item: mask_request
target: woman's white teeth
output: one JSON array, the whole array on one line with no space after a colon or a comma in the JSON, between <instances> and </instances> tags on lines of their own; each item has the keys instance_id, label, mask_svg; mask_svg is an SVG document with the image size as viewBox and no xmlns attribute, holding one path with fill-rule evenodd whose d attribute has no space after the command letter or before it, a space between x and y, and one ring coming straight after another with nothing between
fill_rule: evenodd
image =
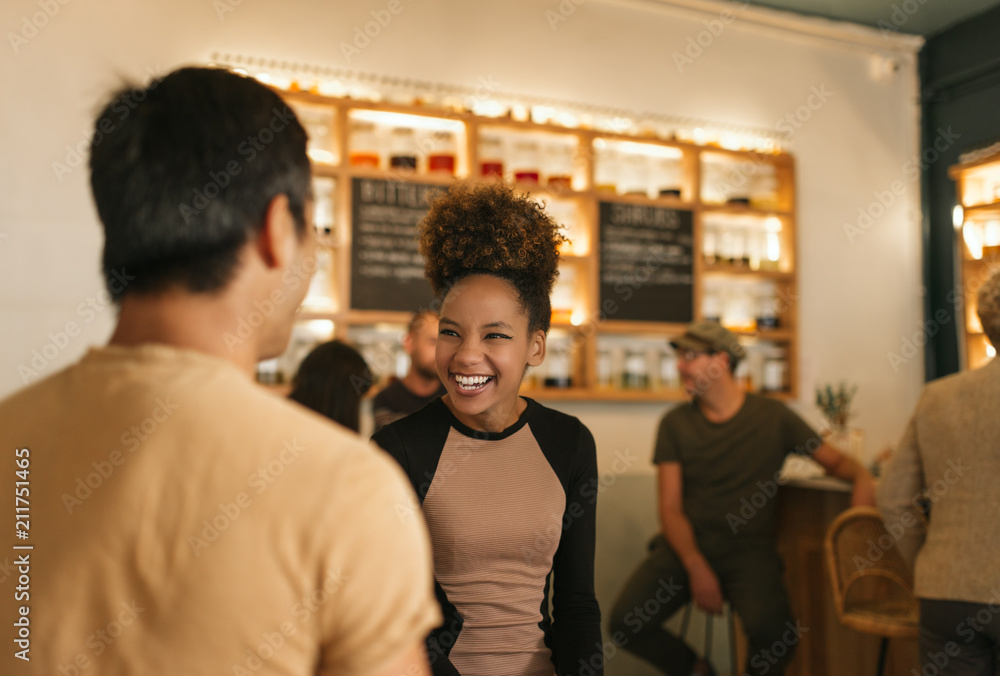
<instances>
[{"instance_id":1,"label":"woman's white teeth","mask_svg":"<svg viewBox=\"0 0 1000 676\"><path fill-rule=\"evenodd\" d=\"M455 377L458 384L464 387L477 387L486 383L493 378L490 376L468 376L456 375Z\"/></svg>"}]
</instances>

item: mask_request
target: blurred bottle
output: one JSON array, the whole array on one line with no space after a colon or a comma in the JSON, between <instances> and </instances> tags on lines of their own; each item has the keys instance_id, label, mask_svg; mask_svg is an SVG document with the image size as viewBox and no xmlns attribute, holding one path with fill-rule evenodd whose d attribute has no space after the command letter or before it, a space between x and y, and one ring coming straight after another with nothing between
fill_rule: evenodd
<instances>
[{"instance_id":1,"label":"blurred bottle","mask_svg":"<svg viewBox=\"0 0 1000 676\"><path fill-rule=\"evenodd\" d=\"M514 181L520 183L538 184L540 179L539 148L537 142L529 140L518 140L514 145L511 161Z\"/></svg>"},{"instance_id":2,"label":"blurred bottle","mask_svg":"<svg viewBox=\"0 0 1000 676\"><path fill-rule=\"evenodd\" d=\"M390 142L390 166L395 169L407 171L416 170L417 166L417 147L413 128L397 127L392 130Z\"/></svg>"},{"instance_id":3,"label":"blurred bottle","mask_svg":"<svg viewBox=\"0 0 1000 676\"><path fill-rule=\"evenodd\" d=\"M351 123L349 142L349 164L354 167L367 167L378 168L380 164L380 157L378 139L375 132L375 124L364 121L356 120Z\"/></svg>"},{"instance_id":4,"label":"blurred bottle","mask_svg":"<svg viewBox=\"0 0 1000 676\"><path fill-rule=\"evenodd\" d=\"M501 141L498 137L490 136L483 136L480 138L479 149L480 171L483 178L492 178L502 180L504 176L503 145Z\"/></svg>"},{"instance_id":5,"label":"blurred bottle","mask_svg":"<svg viewBox=\"0 0 1000 676\"><path fill-rule=\"evenodd\" d=\"M433 135L433 150L428 157L428 172L436 172L445 173L452 176L455 174L456 158L456 145L455 136L451 131L436 131Z\"/></svg>"}]
</instances>

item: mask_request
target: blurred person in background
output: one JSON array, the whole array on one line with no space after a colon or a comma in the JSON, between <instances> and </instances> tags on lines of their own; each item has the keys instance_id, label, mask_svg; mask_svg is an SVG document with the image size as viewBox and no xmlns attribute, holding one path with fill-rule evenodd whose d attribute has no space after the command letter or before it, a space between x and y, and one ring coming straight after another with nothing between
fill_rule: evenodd
<instances>
[{"instance_id":1,"label":"blurred person in background","mask_svg":"<svg viewBox=\"0 0 1000 676\"><path fill-rule=\"evenodd\" d=\"M715 671L705 658L699 658L688 644L661 626L689 601L710 614L720 614L727 599L743 625L749 644L747 674L779 676L792 657L797 640L783 577L784 566L775 544L779 474L788 454L810 456L831 475L853 482L852 505L874 505L875 484L871 474L859 463L828 444L788 406L775 398L748 393L737 382L733 373L746 352L738 337L717 322L701 321L690 324L685 334L670 342L677 353L682 384L691 401L675 406L661 418L654 454L658 475L660 531L650 542L649 553L627 582L610 614L612 634L625 637L622 647L671 676L712 675ZM788 648L780 657L769 651L777 642ZM756 510L748 515L742 505L751 501ZM649 612L649 599L656 599L655 611Z\"/></svg>"},{"instance_id":2,"label":"blurred person in background","mask_svg":"<svg viewBox=\"0 0 1000 676\"><path fill-rule=\"evenodd\" d=\"M315 347L302 361L292 381L292 389L289 398L323 415L355 432L359 432L361 400L369 390L372 383L370 370L362 355L352 346L339 340L331 340Z\"/></svg>"},{"instance_id":3,"label":"blurred person in background","mask_svg":"<svg viewBox=\"0 0 1000 676\"><path fill-rule=\"evenodd\" d=\"M895 537L901 554L914 571L914 591L920 602L920 655L925 674L931 665L938 674L953 676L992 676L1000 672L1000 458L1000 359L995 358L978 369L947 376L926 385L898 448L888 465L878 487L878 504L889 533ZM1000 272L995 272L982 286L978 294L978 312L985 335L993 346L1000 347ZM929 518L925 518L921 505L929 505Z\"/></svg>"},{"instance_id":4,"label":"blurred person in background","mask_svg":"<svg viewBox=\"0 0 1000 676\"><path fill-rule=\"evenodd\" d=\"M403 348L410 358L410 366L404 378L393 381L375 395L373 402L374 427L376 432L384 426L419 410L447 392L438 377L435 364L435 348L438 336L438 315L429 309L413 313L402 342Z\"/></svg>"}]
</instances>

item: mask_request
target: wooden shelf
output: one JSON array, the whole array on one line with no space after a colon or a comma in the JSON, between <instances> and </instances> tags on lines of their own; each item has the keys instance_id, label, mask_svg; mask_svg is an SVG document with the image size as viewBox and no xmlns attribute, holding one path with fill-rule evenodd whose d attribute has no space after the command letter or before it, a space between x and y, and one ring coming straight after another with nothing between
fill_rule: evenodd
<instances>
[{"instance_id":1,"label":"wooden shelf","mask_svg":"<svg viewBox=\"0 0 1000 676\"><path fill-rule=\"evenodd\" d=\"M1000 261L1000 247L984 247L982 258L973 259L965 242L963 230L959 228L956 232L955 245L961 253L962 261L956 271L956 289L963 289L962 303L963 311L960 320L960 339L962 346L961 362L964 369L972 369L983 365L988 359L986 352L987 340L981 332L970 331L967 327L978 325L978 319L975 315L979 288L986 280L994 266ZM1000 216L1000 201L985 203L965 203L965 195L983 195L983 176L1000 177L1000 152L975 161L951 166L948 174L955 180L958 202L962 204L965 222L963 228L985 216Z\"/></svg>"},{"instance_id":2,"label":"wooden shelf","mask_svg":"<svg viewBox=\"0 0 1000 676\"><path fill-rule=\"evenodd\" d=\"M578 189L518 182L512 187L561 208L552 210L581 244L575 253L562 253L563 271L576 273L572 312L585 320L574 326L563 311L552 325L555 334L568 333L571 338L573 388L525 388L524 395L550 400L639 401L676 401L685 399L683 390L615 390L596 388L598 342L603 338L618 345L634 338L637 345L664 344L683 333L687 323L635 321L601 318L617 313L601 307L601 202L690 212L692 237L678 244L692 251L693 319L700 318L706 281L719 286L759 281L773 283L779 298L796 297L794 158L790 155L728 149L642 134L625 134L512 119L479 116L465 110L364 101L300 91L276 91L291 103L326 112L311 116L310 129L320 126L329 142L322 147L337 161L313 164L315 177L333 179L333 190L327 195L333 226L322 246L334 263L329 277L331 307L301 307L297 320L332 320L337 338L347 338L355 327L402 326L409 322L410 313L351 309L351 303L352 219L353 179L396 181L445 187L462 180L477 182L498 180L479 176L479 142L483 135L499 136L508 145L518 138L531 138L544 147L546 137L576 140L572 183ZM416 137L437 126L455 128L457 176L421 171L378 169L349 165L352 120L374 121L377 135L397 123L388 115L380 121L381 113L419 117ZM751 270L743 265L705 264L701 257L705 218L716 223L730 219L736 228L773 218L780 219L781 270ZM631 152L647 153L652 157L676 154L678 174L662 185L678 185L680 197L625 194L596 189L596 178L623 185L626 174L600 176L602 144L627 156ZM781 209L762 209L742 204L714 204L701 201L706 163L774 167L775 202ZM764 351L776 346L786 353L792 392L767 394L781 398L793 398L798 376L797 303L783 303L778 313L782 329L742 333L751 349L756 341L765 342ZM384 152L388 140L376 137ZM659 181L647 176L650 189ZM417 158L421 170L427 162ZM547 174L543 159L540 173Z\"/></svg>"},{"instance_id":3,"label":"wooden shelf","mask_svg":"<svg viewBox=\"0 0 1000 676\"><path fill-rule=\"evenodd\" d=\"M736 216L753 216L762 218L773 217L791 217L792 213L786 210L776 209L761 209L749 205L737 204L723 204L703 203L701 206L702 211L706 213Z\"/></svg>"},{"instance_id":4,"label":"wooden shelf","mask_svg":"<svg viewBox=\"0 0 1000 676\"><path fill-rule=\"evenodd\" d=\"M702 267L702 273L707 274L723 276L727 275L745 277L750 277L787 282L794 282L794 273L778 270L752 270L748 266L716 263L712 264L705 263Z\"/></svg>"},{"instance_id":5,"label":"wooden shelf","mask_svg":"<svg viewBox=\"0 0 1000 676\"><path fill-rule=\"evenodd\" d=\"M1000 215L1000 200L992 203L963 206L963 210L966 217L980 215Z\"/></svg>"}]
</instances>

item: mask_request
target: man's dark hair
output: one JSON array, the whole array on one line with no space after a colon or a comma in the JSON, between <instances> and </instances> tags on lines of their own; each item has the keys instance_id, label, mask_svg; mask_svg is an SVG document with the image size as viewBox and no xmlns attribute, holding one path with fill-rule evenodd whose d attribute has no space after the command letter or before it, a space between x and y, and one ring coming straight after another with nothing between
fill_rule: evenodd
<instances>
[{"instance_id":1,"label":"man's dark hair","mask_svg":"<svg viewBox=\"0 0 1000 676\"><path fill-rule=\"evenodd\" d=\"M159 292L175 286L196 293L213 292L225 286L234 274L243 245L259 232L272 198L286 194L299 236L305 235L305 211L311 188L306 133L292 111L276 93L251 78L218 68L182 68L145 87L126 87L115 94L97 116L89 163L93 197L106 234L102 267L108 289L117 303L127 294ZM132 280L123 285L117 282L122 278Z\"/></svg>"}]
</instances>

